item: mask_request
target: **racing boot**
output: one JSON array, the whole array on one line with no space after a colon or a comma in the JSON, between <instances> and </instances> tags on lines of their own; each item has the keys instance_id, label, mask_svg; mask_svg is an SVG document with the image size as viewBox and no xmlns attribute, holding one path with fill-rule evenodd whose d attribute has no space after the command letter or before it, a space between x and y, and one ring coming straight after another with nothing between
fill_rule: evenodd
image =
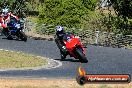
<instances>
[{"instance_id":1,"label":"racing boot","mask_svg":"<svg viewBox=\"0 0 132 88\"><path fill-rule=\"evenodd\" d=\"M66 56L65 54L61 54L61 60L65 60Z\"/></svg>"},{"instance_id":2,"label":"racing boot","mask_svg":"<svg viewBox=\"0 0 132 88\"><path fill-rule=\"evenodd\" d=\"M68 55L65 51L65 53L62 51L60 51L61 56L61 60L65 60L67 55Z\"/></svg>"}]
</instances>

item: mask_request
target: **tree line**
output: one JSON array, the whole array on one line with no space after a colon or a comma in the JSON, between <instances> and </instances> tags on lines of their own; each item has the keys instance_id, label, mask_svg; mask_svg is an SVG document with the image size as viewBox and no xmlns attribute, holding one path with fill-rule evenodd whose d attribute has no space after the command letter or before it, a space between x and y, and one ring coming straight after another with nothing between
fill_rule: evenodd
<instances>
[{"instance_id":1,"label":"tree line","mask_svg":"<svg viewBox=\"0 0 132 88\"><path fill-rule=\"evenodd\" d=\"M56 25L62 25L71 28L73 27L78 28L86 29L84 23L88 23L92 17L96 14L95 10L97 6L100 2L100 0L1 0L0 3L0 7L3 8L4 4L8 4L8 7L9 5L11 11L21 17L28 16L29 14L33 14L34 16L36 13L39 18L39 21L37 22L42 23ZM107 0L108 4L108 7L113 7L114 10L116 14L116 16L114 15L108 14L110 15L106 18L105 14L100 16L104 16L103 19L98 16L97 15L97 20L101 20L100 23L102 23L101 25L105 26L109 30L116 33L128 34L132 34L132 1L130 0ZM97 27L99 23L97 23L96 18L94 22Z\"/></svg>"}]
</instances>

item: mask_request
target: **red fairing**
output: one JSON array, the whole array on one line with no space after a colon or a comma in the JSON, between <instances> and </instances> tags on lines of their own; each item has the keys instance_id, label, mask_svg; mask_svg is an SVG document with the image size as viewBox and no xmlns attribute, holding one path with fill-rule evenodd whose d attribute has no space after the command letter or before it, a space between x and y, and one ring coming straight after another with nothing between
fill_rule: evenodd
<instances>
[{"instance_id":1,"label":"red fairing","mask_svg":"<svg viewBox=\"0 0 132 88\"><path fill-rule=\"evenodd\" d=\"M73 50L76 49L74 48L78 46L82 48L83 50L84 56L86 51L83 46L83 45L79 39L80 38L77 38L72 35L71 39L67 40L69 41L64 41L66 45L66 47L70 54L70 56L74 57L75 58L79 58L75 56L77 55L74 55L74 54Z\"/></svg>"},{"instance_id":2,"label":"red fairing","mask_svg":"<svg viewBox=\"0 0 132 88\"><path fill-rule=\"evenodd\" d=\"M68 50L73 49L71 48L75 47L76 44L80 44L80 42L77 38L73 38L68 42L66 42L66 46Z\"/></svg>"}]
</instances>

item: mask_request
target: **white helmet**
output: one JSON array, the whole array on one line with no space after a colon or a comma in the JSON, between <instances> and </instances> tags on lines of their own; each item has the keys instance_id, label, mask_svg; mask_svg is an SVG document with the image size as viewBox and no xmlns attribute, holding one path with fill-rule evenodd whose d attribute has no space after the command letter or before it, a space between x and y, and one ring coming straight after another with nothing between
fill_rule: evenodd
<instances>
[{"instance_id":1,"label":"white helmet","mask_svg":"<svg viewBox=\"0 0 132 88\"><path fill-rule=\"evenodd\" d=\"M7 15L8 11L8 9L6 8L4 9L2 9L2 13L5 15Z\"/></svg>"},{"instance_id":2,"label":"white helmet","mask_svg":"<svg viewBox=\"0 0 132 88\"><path fill-rule=\"evenodd\" d=\"M56 29L57 32L60 32L64 30L65 29L61 26L57 26Z\"/></svg>"}]
</instances>

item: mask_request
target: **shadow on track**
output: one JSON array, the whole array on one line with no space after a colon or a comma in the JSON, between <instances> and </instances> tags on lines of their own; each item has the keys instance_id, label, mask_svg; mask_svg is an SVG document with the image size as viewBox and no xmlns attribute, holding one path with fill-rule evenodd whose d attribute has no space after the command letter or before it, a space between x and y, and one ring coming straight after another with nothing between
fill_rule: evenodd
<instances>
[{"instance_id":1,"label":"shadow on track","mask_svg":"<svg viewBox=\"0 0 132 88\"><path fill-rule=\"evenodd\" d=\"M58 59L54 59L60 61L65 62L69 61L70 62L81 62L79 60L73 59L63 59L65 60Z\"/></svg>"},{"instance_id":2,"label":"shadow on track","mask_svg":"<svg viewBox=\"0 0 132 88\"><path fill-rule=\"evenodd\" d=\"M20 41L24 41L17 38L9 39L5 37L4 37L1 39L7 40L11 40Z\"/></svg>"}]
</instances>

